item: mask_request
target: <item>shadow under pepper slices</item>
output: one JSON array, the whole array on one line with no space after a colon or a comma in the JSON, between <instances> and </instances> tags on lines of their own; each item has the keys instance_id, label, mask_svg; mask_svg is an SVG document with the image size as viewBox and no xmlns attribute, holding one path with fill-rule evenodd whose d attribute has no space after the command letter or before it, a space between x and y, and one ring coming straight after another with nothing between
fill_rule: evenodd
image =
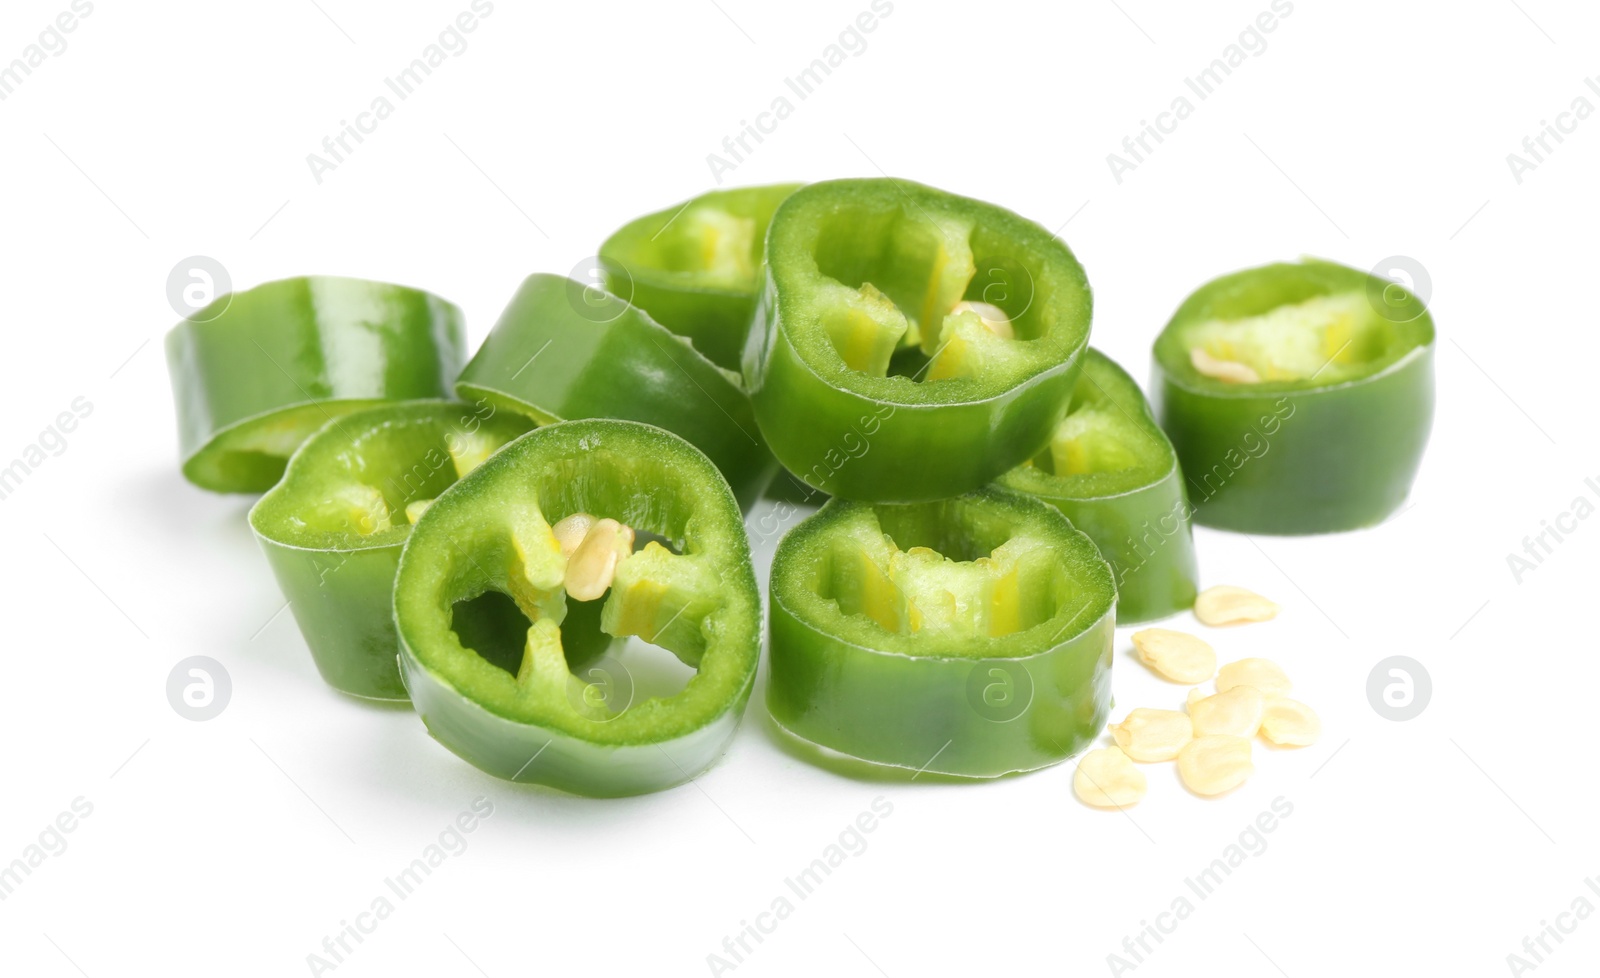
<instances>
[{"instance_id":1,"label":"shadow under pepper slices","mask_svg":"<svg viewBox=\"0 0 1600 978\"><path fill-rule=\"evenodd\" d=\"M1225 529L1272 534L1302 534L1347 530L1379 523L1402 504L1422 459L1434 411L1434 324L1423 302L1397 284L1337 263L1308 259L1236 272L1205 284L1183 303L1155 342L1152 393L1158 418L1173 443L1188 482L1197 522Z\"/></svg>"},{"instance_id":2,"label":"shadow under pepper slices","mask_svg":"<svg viewBox=\"0 0 1600 978\"><path fill-rule=\"evenodd\" d=\"M1068 248L1045 229L1001 208L897 179L862 179L809 184L780 204L768 231L765 280L742 366L758 420L776 456L789 470L819 490L852 499L907 502L943 498L978 488L1045 448L1071 397L1090 328L1091 296L1085 273Z\"/></svg>"}]
</instances>

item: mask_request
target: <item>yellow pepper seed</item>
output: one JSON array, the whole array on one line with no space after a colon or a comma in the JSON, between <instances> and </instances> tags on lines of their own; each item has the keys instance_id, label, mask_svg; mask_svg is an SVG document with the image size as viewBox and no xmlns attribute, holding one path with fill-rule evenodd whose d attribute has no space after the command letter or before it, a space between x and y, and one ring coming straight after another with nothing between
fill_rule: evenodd
<instances>
[{"instance_id":1,"label":"yellow pepper seed","mask_svg":"<svg viewBox=\"0 0 1600 978\"><path fill-rule=\"evenodd\" d=\"M1247 658L1226 664L1217 672L1216 687L1219 693L1240 686L1251 686L1270 696L1279 696L1287 694L1293 686L1283 669L1274 662L1261 658Z\"/></svg>"},{"instance_id":2,"label":"yellow pepper seed","mask_svg":"<svg viewBox=\"0 0 1600 978\"><path fill-rule=\"evenodd\" d=\"M570 515L557 522L550 530L558 543L562 556L569 558L583 541L596 521L595 517L587 513L579 512Z\"/></svg>"},{"instance_id":3,"label":"yellow pepper seed","mask_svg":"<svg viewBox=\"0 0 1600 978\"><path fill-rule=\"evenodd\" d=\"M632 529L612 519L604 518L595 522L571 556L566 567L563 583L568 595L578 601L590 601L601 597L611 585L619 562L631 554L635 534Z\"/></svg>"},{"instance_id":4,"label":"yellow pepper seed","mask_svg":"<svg viewBox=\"0 0 1600 978\"><path fill-rule=\"evenodd\" d=\"M1102 808L1131 806L1142 799L1148 789L1145 776L1119 747L1109 747L1090 751L1080 759L1073 781L1075 793L1085 804Z\"/></svg>"},{"instance_id":5,"label":"yellow pepper seed","mask_svg":"<svg viewBox=\"0 0 1600 978\"><path fill-rule=\"evenodd\" d=\"M1245 363L1214 357L1199 347L1190 350L1191 364L1197 372L1204 376L1234 384L1256 384L1261 382L1261 378L1257 371Z\"/></svg>"},{"instance_id":6,"label":"yellow pepper seed","mask_svg":"<svg viewBox=\"0 0 1600 978\"><path fill-rule=\"evenodd\" d=\"M1256 593L1240 587L1221 585L1208 588L1200 593L1196 599L1193 608L1196 617L1203 624L1214 626L1265 621L1274 618L1278 611L1278 605Z\"/></svg>"},{"instance_id":7,"label":"yellow pepper seed","mask_svg":"<svg viewBox=\"0 0 1600 978\"><path fill-rule=\"evenodd\" d=\"M1206 796L1222 794L1242 784L1254 771L1251 755L1252 747L1250 739L1222 734L1195 738L1179 752L1177 766L1181 779L1191 791Z\"/></svg>"},{"instance_id":8,"label":"yellow pepper seed","mask_svg":"<svg viewBox=\"0 0 1600 978\"><path fill-rule=\"evenodd\" d=\"M1118 747L1136 762L1156 762L1173 760L1195 734L1190 716L1178 711L1144 708L1135 708L1121 723L1107 727Z\"/></svg>"},{"instance_id":9,"label":"yellow pepper seed","mask_svg":"<svg viewBox=\"0 0 1600 978\"><path fill-rule=\"evenodd\" d=\"M1309 746L1319 739L1321 731L1321 721L1317 714L1307 705L1278 695L1268 700L1260 726L1260 732L1264 738L1275 745L1295 747Z\"/></svg>"},{"instance_id":10,"label":"yellow pepper seed","mask_svg":"<svg viewBox=\"0 0 1600 978\"><path fill-rule=\"evenodd\" d=\"M1216 654L1209 644L1195 636L1169 629L1151 628L1134 633L1132 641L1142 661L1158 673L1175 682L1193 684L1210 679L1216 672Z\"/></svg>"},{"instance_id":11,"label":"yellow pepper seed","mask_svg":"<svg viewBox=\"0 0 1600 978\"><path fill-rule=\"evenodd\" d=\"M971 312L977 315L987 330L996 336L1005 339L1015 339L1015 331L1009 316L1000 307L988 302L964 300L956 303L950 312L950 316L962 312Z\"/></svg>"},{"instance_id":12,"label":"yellow pepper seed","mask_svg":"<svg viewBox=\"0 0 1600 978\"><path fill-rule=\"evenodd\" d=\"M434 499L431 498L413 501L405 505L404 511L405 517L409 523L414 524L420 519L423 514L433 503Z\"/></svg>"},{"instance_id":13,"label":"yellow pepper seed","mask_svg":"<svg viewBox=\"0 0 1600 978\"><path fill-rule=\"evenodd\" d=\"M1246 738L1254 736L1261 726L1267 699L1260 690L1250 686L1237 686L1191 703L1189 710L1195 737L1222 735Z\"/></svg>"}]
</instances>

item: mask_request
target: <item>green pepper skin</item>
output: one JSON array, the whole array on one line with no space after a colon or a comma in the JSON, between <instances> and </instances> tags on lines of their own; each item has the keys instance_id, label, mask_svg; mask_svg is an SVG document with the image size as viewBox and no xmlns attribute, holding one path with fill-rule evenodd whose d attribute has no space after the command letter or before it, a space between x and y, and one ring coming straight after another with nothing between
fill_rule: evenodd
<instances>
[{"instance_id":1,"label":"green pepper skin","mask_svg":"<svg viewBox=\"0 0 1600 978\"><path fill-rule=\"evenodd\" d=\"M458 395L469 402L487 401L527 415L542 425L563 420L606 418L644 422L670 430L706 453L724 474L742 508L749 509L777 468L736 377L722 370L640 310L619 299L558 275L529 275L456 383Z\"/></svg>"},{"instance_id":2,"label":"green pepper skin","mask_svg":"<svg viewBox=\"0 0 1600 978\"><path fill-rule=\"evenodd\" d=\"M1116 590L1109 569L1092 542L1051 507L1027 497L991 487L955 499L905 506L864 504L835 498L787 534L775 554L771 577L768 709L780 728L810 744L874 765L967 778L987 778L1054 765L1084 748L1100 733L1110 708ZM927 536L907 538L919 545L940 536L980 541L979 551L1001 540L1014 528L1026 527L1051 541L1062 581L1060 607L1049 619L1025 631L936 649L921 634L892 634L861 614L846 615L817 591L818 575L827 573L826 546L835 529L869 507L888 520L925 524Z\"/></svg>"},{"instance_id":3,"label":"green pepper skin","mask_svg":"<svg viewBox=\"0 0 1600 978\"><path fill-rule=\"evenodd\" d=\"M1081 403L1110 402L1121 418L1143 435L1127 438L1126 447L1140 457L1141 464L1123 470L1062 477L1030 465L1016 468L997 481L1000 486L1040 498L1060 510L1080 530L1089 535L1111 566L1117 582L1117 617L1119 625L1159 619L1190 608L1197 593L1198 570L1190 522L1192 514L1175 451L1156 422L1151 409L1133 378L1093 347L1088 352L1071 412Z\"/></svg>"},{"instance_id":4,"label":"green pepper skin","mask_svg":"<svg viewBox=\"0 0 1600 978\"><path fill-rule=\"evenodd\" d=\"M1068 248L1044 228L999 207L900 180L860 179L811 184L793 193L779 208L768 231L766 281L745 351L744 374L760 425L780 462L811 485L835 496L870 501L915 502L949 497L983 486L1043 448L1066 409L1088 340L1092 301L1086 274ZM833 262L852 268L848 278L873 277L900 304L890 280L899 279L911 293L916 256L860 243L869 227L893 242L898 231L932 218L972 223L971 247L978 269L963 298L1001 305L1028 343L1015 343L1019 363L988 376L918 381L903 375L880 376L850 368L825 337L819 316L810 306L819 284L834 276L819 269Z\"/></svg>"},{"instance_id":5,"label":"green pepper skin","mask_svg":"<svg viewBox=\"0 0 1600 978\"><path fill-rule=\"evenodd\" d=\"M1379 524L1403 504L1420 464L1431 428L1434 406L1434 324L1422 301L1390 284L1354 268L1308 259L1300 263L1271 265L1222 277L1202 287L1183 303L1155 344L1152 387L1157 415L1178 453L1199 524L1240 532L1289 535L1337 532ZM1198 374L1188 362L1179 336L1185 325L1206 319L1256 315L1284 303L1351 290L1366 290L1380 316L1392 324L1385 348L1367 372L1322 384L1290 381L1255 384L1227 384Z\"/></svg>"},{"instance_id":6,"label":"green pepper skin","mask_svg":"<svg viewBox=\"0 0 1600 978\"><path fill-rule=\"evenodd\" d=\"M740 510L714 464L684 440L659 428L627 421L585 420L543 426L511 443L440 497L419 520L402 554L394 596L402 669L413 703L432 735L454 753L493 776L599 798L656 791L692 779L714 763L732 737L753 686L760 646L760 599ZM677 694L625 704L615 715L592 716L536 666L535 636L543 617L531 628L519 675L463 645L450 608L491 590L509 594L534 618L548 592L529 592L531 558L555 543L546 525L579 511L611 518L670 542L675 552L661 560L697 583L681 585L698 610L658 605L652 640L696 668L696 676ZM649 564L648 547L623 561L605 600L603 621L619 611L624 570L638 560ZM567 666L559 666L562 681L575 682Z\"/></svg>"},{"instance_id":7,"label":"green pepper skin","mask_svg":"<svg viewBox=\"0 0 1600 978\"><path fill-rule=\"evenodd\" d=\"M765 233L775 209L800 185L784 184L713 191L630 222L608 237L598 250L607 290L632 302L672 332L689 339L698 351L721 367L737 371L756 304ZM751 275L721 276L710 274L696 260L691 224L698 211L714 210L751 223L753 249L746 259Z\"/></svg>"},{"instance_id":8,"label":"green pepper skin","mask_svg":"<svg viewBox=\"0 0 1600 978\"><path fill-rule=\"evenodd\" d=\"M302 550L278 544L257 533L257 537L324 682L347 695L376 700L403 701L407 699L396 658L398 648L390 602L401 544L349 552Z\"/></svg>"},{"instance_id":9,"label":"green pepper skin","mask_svg":"<svg viewBox=\"0 0 1600 978\"><path fill-rule=\"evenodd\" d=\"M525 418L453 402L416 400L341 415L311 436L292 457L283 479L251 508L250 523L325 682L342 692L371 700L407 700L397 661L399 645L392 612L392 594L400 553L410 529L403 512L407 504L433 498L457 481L447 444L452 438L476 437L501 446L532 427ZM354 526L362 514L330 503L333 492L356 483L382 492L387 528L365 534Z\"/></svg>"},{"instance_id":10,"label":"green pepper skin","mask_svg":"<svg viewBox=\"0 0 1600 978\"><path fill-rule=\"evenodd\" d=\"M279 480L292 450L331 418L386 401L447 396L464 357L462 317L458 308L432 294L405 287L356 279L318 276L281 280L223 296L170 331L165 343L177 414L183 473L190 482L214 492L264 492Z\"/></svg>"}]
</instances>

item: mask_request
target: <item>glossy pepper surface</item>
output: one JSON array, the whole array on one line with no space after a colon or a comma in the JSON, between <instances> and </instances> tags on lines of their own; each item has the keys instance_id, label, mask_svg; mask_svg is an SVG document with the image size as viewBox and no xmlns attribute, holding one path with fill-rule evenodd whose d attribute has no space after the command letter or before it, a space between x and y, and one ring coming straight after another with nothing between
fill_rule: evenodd
<instances>
[{"instance_id":1,"label":"glossy pepper surface","mask_svg":"<svg viewBox=\"0 0 1600 978\"><path fill-rule=\"evenodd\" d=\"M536 273L526 279L455 385L459 396L470 403L482 401L526 414L539 423L592 418L631 420L657 425L683 437L707 455L725 475L742 507L749 508L777 468L736 375L722 370L640 310L617 297L559 276Z\"/></svg>"},{"instance_id":2,"label":"glossy pepper surface","mask_svg":"<svg viewBox=\"0 0 1600 978\"><path fill-rule=\"evenodd\" d=\"M760 425L779 460L804 481L830 494L861 500L906 502L946 498L982 486L1043 449L1070 399L1090 330L1091 296L1085 273L1068 248L1042 227L999 207L891 178L814 183L793 193L779 207L768 230L765 282L742 365Z\"/></svg>"},{"instance_id":3,"label":"glossy pepper surface","mask_svg":"<svg viewBox=\"0 0 1600 978\"><path fill-rule=\"evenodd\" d=\"M707 458L679 437L651 426L626 421L588 420L541 427L511 443L443 495L422 515L403 551L394 596L403 671L414 704L435 739L491 775L599 797L654 791L692 778L716 760L733 734L753 684L760 644L760 603L740 511L725 481ZM598 603L603 632L616 638L634 636L661 647L697 671L680 693L629 700L620 681L586 683L573 674L567 623L582 605ZM619 558L603 596L582 600L567 588L583 549L566 556L553 528L580 514L619 522L650 541ZM478 620L486 596L515 605L520 629Z\"/></svg>"},{"instance_id":4,"label":"glossy pepper surface","mask_svg":"<svg viewBox=\"0 0 1600 978\"><path fill-rule=\"evenodd\" d=\"M1400 506L1418 469L1431 427L1434 399L1434 324L1422 300L1397 284L1332 262L1309 259L1237 272L1207 283L1182 304L1155 343L1152 393L1158 417L1179 455L1198 523L1226 529L1275 534L1301 534L1346 530L1378 523Z\"/></svg>"},{"instance_id":5,"label":"glossy pepper surface","mask_svg":"<svg viewBox=\"0 0 1600 978\"><path fill-rule=\"evenodd\" d=\"M1191 607L1196 596L1197 566L1190 522L1191 512L1175 453L1135 381L1114 362L1093 348L1088 351L1067 416L1058 426L1046 451L1001 477L999 485L1048 501L1094 541L1116 575L1118 624L1157 619Z\"/></svg>"},{"instance_id":6,"label":"glossy pepper surface","mask_svg":"<svg viewBox=\"0 0 1600 978\"><path fill-rule=\"evenodd\" d=\"M455 306L425 291L364 280L321 276L281 280L223 296L169 331L165 345L177 413L183 473L194 484L217 492L262 492L277 482L290 455L306 437L335 417L385 401L448 396L464 357L461 315Z\"/></svg>"},{"instance_id":7,"label":"glossy pepper surface","mask_svg":"<svg viewBox=\"0 0 1600 978\"><path fill-rule=\"evenodd\" d=\"M1055 509L1032 498L990 487L952 499L916 504L867 504L834 498L786 535L776 551L771 576L769 710L779 725L806 742L873 764L966 777L990 777L1052 765L1083 748L1101 730L1109 705L1116 592L1110 571L1092 542Z\"/></svg>"},{"instance_id":8,"label":"glossy pepper surface","mask_svg":"<svg viewBox=\"0 0 1600 978\"><path fill-rule=\"evenodd\" d=\"M532 423L520 415L456 402L414 400L342 415L319 430L292 456L283 479L253 506L249 520L324 680L344 693L374 699L404 700L392 606L392 593L400 552L414 522L433 500L505 443L528 430Z\"/></svg>"},{"instance_id":9,"label":"glossy pepper surface","mask_svg":"<svg viewBox=\"0 0 1600 978\"><path fill-rule=\"evenodd\" d=\"M713 191L637 219L617 230L601 246L599 254L608 291L631 301L672 332L690 339L694 347L719 366L737 371L761 283L765 235L774 210L800 185L786 184Z\"/></svg>"}]
</instances>

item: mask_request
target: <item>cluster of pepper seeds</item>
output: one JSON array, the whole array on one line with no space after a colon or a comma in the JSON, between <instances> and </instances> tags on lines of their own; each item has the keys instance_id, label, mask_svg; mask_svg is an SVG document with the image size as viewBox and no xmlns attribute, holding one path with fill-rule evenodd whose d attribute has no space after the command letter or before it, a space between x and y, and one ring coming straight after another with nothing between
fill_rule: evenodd
<instances>
[{"instance_id":1,"label":"cluster of pepper seeds","mask_svg":"<svg viewBox=\"0 0 1600 978\"><path fill-rule=\"evenodd\" d=\"M1320 718L1309 706L1287 697L1292 684L1280 666L1264 658L1246 658L1218 667L1213 647L1194 635L1155 627L1133 634L1132 640L1141 660L1163 678L1190 685L1215 679L1215 693L1207 694L1197 685L1188 693L1187 712L1139 707L1108 729L1116 745L1093 750L1081 757L1074 779L1074 791L1084 803L1100 808L1122 808L1141 801L1147 789L1146 777L1136 764L1175 761L1183 783L1195 794L1215 797L1240 785L1253 773L1252 738L1258 734L1277 747L1299 747L1314 744L1321 732ZM1241 587L1217 586L1200 593L1193 608L1201 624L1218 626L1270 620L1279 610L1273 602Z\"/></svg>"}]
</instances>

